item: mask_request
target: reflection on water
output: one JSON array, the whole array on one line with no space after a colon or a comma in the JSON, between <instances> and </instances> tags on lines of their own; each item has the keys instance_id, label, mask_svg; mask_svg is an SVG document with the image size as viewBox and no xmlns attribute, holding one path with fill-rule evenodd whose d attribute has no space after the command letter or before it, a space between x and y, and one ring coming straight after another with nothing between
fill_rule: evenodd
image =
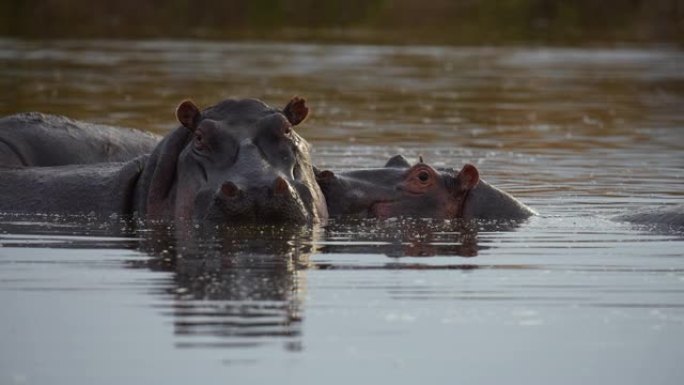
<instances>
[{"instance_id":1,"label":"reflection on water","mask_svg":"<svg viewBox=\"0 0 684 385\"><path fill-rule=\"evenodd\" d=\"M90 218L0 216L0 383L96 383L147 382L188 383L202 377L209 381L347 383L351 381L413 383L427 379L493 384L510 379L530 383L674 383L684 375L679 359L684 353L684 270L682 230L621 222L617 217L645 209L681 206L684 188L684 112L684 53L671 47L592 49L329 46L156 41L0 41L0 113L37 110L162 133L174 128L173 107L189 95L205 106L227 96L261 97L272 105L284 104L294 93L307 97L314 115L297 130L313 144L315 165L334 170L381 166L396 153L440 167L460 168L465 161L477 165L483 179L514 194L542 215L517 224L395 219L384 221L332 221L321 229L222 229L147 227L113 217L106 224Z\"/></svg>"},{"instance_id":2,"label":"reflection on water","mask_svg":"<svg viewBox=\"0 0 684 385\"><path fill-rule=\"evenodd\" d=\"M134 262L133 267L173 273L173 285L164 291L174 299L160 308L174 318L174 333L181 338L175 344L179 347L245 347L280 338L285 338L287 349L298 349L301 324L301 304L305 279L304 271L308 266L313 247L311 231L296 228L288 229L264 227L260 228L232 228L192 230L179 232L162 228L146 232L143 247L154 257L142 263Z\"/></svg>"},{"instance_id":3,"label":"reflection on water","mask_svg":"<svg viewBox=\"0 0 684 385\"><path fill-rule=\"evenodd\" d=\"M25 216L13 214L1 217L2 243L4 248L47 249L139 249L149 257L122 260L125 267L169 274L171 278L153 286L152 293L166 299L153 307L173 320L176 348L246 348L281 339L286 350L302 349L301 333L307 270L356 269L473 269L476 265L463 265L458 262L440 267L416 263L398 264L390 260L385 265L375 267L364 264L353 266L310 260L313 253L340 255L349 254L384 255L392 259L403 257L458 256L470 257L478 254L477 237L478 223L400 218L380 222L372 220L334 221L324 228L238 227L204 228L200 226L173 226L154 224L135 230L135 223L116 219L103 223L91 218L42 216ZM512 223L489 223L484 226L493 229L513 229ZM24 281L8 278L4 280L12 290L14 283ZM9 260L4 263L27 263ZM39 290L53 290L47 286Z\"/></svg>"},{"instance_id":4,"label":"reflection on water","mask_svg":"<svg viewBox=\"0 0 684 385\"><path fill-rule=\"evenodd\" d=\"M374 358L385 368L383 356L397 353L387 349L394 341L414 341L420 351L447 349L460 356L473 349L473 343L453 347L454 339L466 339L468 333L479 335L480 351L501 343L512 344L538 360L559 345L573 357L615 354L620 365L632 363L630 353L665 336L678 334L684 326L682 234L641 233L630 226L598 218L566 217L534 218L521 224L469 223L407 219L380 221L334 221L324 228L233 228L180 230L166 225L135 230L123 222L106 223L11 216L0 217L0 298L4 306L3 324L11 326L1 336L15 348L13 358L6 355L3 367L41 379L54 373L25 366L37 359L60 363L72 355L63 355L63 346L77 346L81 349L108 347L115 357L129 356L130 346L142 342L141 354L147 354L146 343L169 344L178 349L156 351L160 362L182 362L188 358L182 351L196 351L210 359L198 366L219 377L221 363L248 371L274 360L290 361L273 350L300 354L290 359L318 374L319 356L341 361ZM113 372L97 353L88 361L107 379ZM658 342L677 359L681 344ZM80 378L66 366L58 371L63 378ZM99 333L116 333L121 343L108 342ZM517 332L527 336L527 327L537 331L526 341L517 341ZM445 369L440 362L419 364L441 372ZM490 360L513 360L504 350ZM34 333L32 345L14 343ZM582 346L596 343L603 347L590 353ZM636 327L639 332L624 340L624 334ZM44 328L36 329L43 321L58 317ZM350 354L359 348L366 354ZM477 354L467 360L478 363ZM84 332L83 323L94 331ZM558 339L558 332L571 339Z\"/></svg>"},{"instance_id":5,"label":"reflection on water","mask_svg":"<svg viewBox=\"0 0 684 385\"><path fill-rule=\"evenodd\" d=\"M409 218L392 218L388 220L380 221L374 219L366 220L332 220L326 228L325 239L321 244L320 252L330 254L379 254L395 258L406 257L429 257L437 255L470 257L477 256L478 250L477 239L478 223L474 221L445 221ZM489 226L501 229L513 228L515 224L507 223L493 223Z\"/></svg>"},{"instance_id":6,"label":"reflection on water","mask_svg":"<svg viewBox=\"0 0 684 385\"><path fill-rule=\"evenodd\" d=\"M597 218L565 217L534 218L521 224L469 223L407 219L352 222L334 221L324 228L235 228L179 230L169 225L134 230L123 221L110 224L16 217L0 217L0 300L5 331L0 336L14 352L3 348L3 372L38 380L51 378L57 372L62 384L83 378L67 364L81 352L93 350L87 362L98 371L97 379L118 378L120 372L167 378L180 384L188 358L205 357L191 365L211 378L223 378L225 364L239 378L252 378L254 370L266 365L294 363L320 380L333 370L332 362L364 362L372 356L380 366L365 370L369 376L385 373L396 357L405 357L403 368L427 367L443 376L450 359L427 362L390 346L405 340L419 351L450 352L471 365L479 362L482 353L467 355L470 350L483 352L500 345L515 346L537 361L549 360L545 355L561 346L565 354L587 363L609 354L617 357L606 369L592 368L592 374L633 364L634 353L655 342L675 360L682 351L675 338L666 343L661 337L678 335L684 327L684 265L681 260L682 235L642 233L628 225ZM517 354L504 349L487 360L500 363L516 360ZM670 358L653 365L665 371L667 380L679 372L670 368ZM116 367L99 352L104 346L112 356L129 363ZM140 362L172 363L163 373ZM552 366L531 382L560 372ZM59 367L34 365L36 360L58 363ZM258 376L264 380L282 373L281 369ZM18 342L31 335L29 346ZM277 351L297 353L288 358ZM415 378L397 379L408 384ZM116 339L102 338L114 332ZM559 370L572 379L571 372Z\"/></svg>"}]
</instances>

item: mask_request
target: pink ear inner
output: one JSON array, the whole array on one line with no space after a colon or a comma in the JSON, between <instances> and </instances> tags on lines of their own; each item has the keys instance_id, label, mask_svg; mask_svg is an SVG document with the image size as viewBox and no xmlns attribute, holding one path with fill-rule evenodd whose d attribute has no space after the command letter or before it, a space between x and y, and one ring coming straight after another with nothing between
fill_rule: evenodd
<instances>
[{"instance_id":1,"label":"pink ear inner","mask_svg":"<svg viewBox=\"0 0 684 385\"><path fill-rule=\"evenodd\" d=\"M476 167L470 164L465 164L461 170L458 175L459 183L462 189L469 190L473 188L478 184L479 180L479 172Z\"/></svg>"}]
</instances>

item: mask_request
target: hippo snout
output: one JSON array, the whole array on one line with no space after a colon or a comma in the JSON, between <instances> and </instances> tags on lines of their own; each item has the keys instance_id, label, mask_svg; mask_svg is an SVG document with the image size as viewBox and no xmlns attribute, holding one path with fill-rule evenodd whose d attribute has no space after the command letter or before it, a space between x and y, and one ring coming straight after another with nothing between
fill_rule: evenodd
<instances>
[{"instance_id":1,"label":"hippo snout","mask_svg":"<svg viewBox=\"0 0 684 385\"><path fill-rule=\"evenodd\" d=\"M263 182L253 186L246 187L236 181L226 181L221 184L214 194L213 204L207 209L206 218L210 219L214 218L223 222L250 222L261 221L297 223L306 223L310 221L310 215L298 193L284 177L277 176L269 182Z\"/></svg>"}]
</instances>

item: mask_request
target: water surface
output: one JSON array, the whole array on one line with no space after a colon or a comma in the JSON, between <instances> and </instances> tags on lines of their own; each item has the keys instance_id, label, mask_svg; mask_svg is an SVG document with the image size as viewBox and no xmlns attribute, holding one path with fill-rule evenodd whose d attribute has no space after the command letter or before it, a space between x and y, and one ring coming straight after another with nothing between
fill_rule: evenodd
<instances>
[{"instance_id":1,"label":"water surface","mask_svg":"<svg viewBox=\"0 0 684 385\"><path fill-rule=\"evenodd\" d=\"M486 181L508 190L542 214L520 224L440 222L402 219L361 222L332 221L327 226L311 228L218 229L187 234L168 228L140 229L120 221L8 215L0 216L0 383L50 384L146 382L262 383L267 381L318 383L380 382L571 383L675 384L684 377L680 362L684 352L684 234L681 228L630 225L613 218L639 209L684 204L684 53L671 47L597 49L415 47L161 41L36 41L0 40L0 114L34 110L63 114L82 120L139 128L163 134L175 127L173 112L178 102L190 96L204 107L226 97L257 97L283 107L294 94L307 97L314 115L297 130L313 144L316 165L337 170L380 166L396 152L443 167L460 168L465 161L475 164Z\"/></svg>"}]
</instances>

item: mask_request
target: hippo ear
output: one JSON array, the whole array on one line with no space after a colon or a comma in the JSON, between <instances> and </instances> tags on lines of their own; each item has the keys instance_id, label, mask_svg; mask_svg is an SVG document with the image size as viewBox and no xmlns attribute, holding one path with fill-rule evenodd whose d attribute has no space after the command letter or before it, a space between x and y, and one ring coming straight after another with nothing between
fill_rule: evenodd
<instances>
[{"instance_id":1,"label":"hippo ear","mask_svg":"<svg viewBox=\"0 0 684 385\"><path fill-rule=\"evenodd\" d=\"M283 110L283 113L291 124L295 126L299 124L307 118L309 112L309 108L306 105L305 99L297 96L294 96L290 101Z\"/></svg>"},{"instance_id":2,"label":"hippo ear","mask_svg":"<svg viewBox=\"0 0 684 385\"><path fill-rule=\"evenodd\" d=\"M389 168L410 168L411 166L407 159L404 156L400 155L396 155L392 157L391 157L385 165L384 167Z\"/></svg>"},{"instance_id":3,"label":"hippo ear","mask_svg":"<svg viewBox=\"0 0 684 385\"><path fill-rule=\"evenodd\" d=\"M315 174L317 182L328 182L334 179L335 177L335 173L329 170L321 170L323 171L315 170L317 171Z\"/></svg>"},{"instance_id":4,"label":"hippo ear","mask_svg":"<svg viewBox=\"0 0 684 385\"><path fill-rule=\"evenodd\" d=\"M196 129L201 113L198 107L190 100L185 100L180 103L176 110L176 116L179 122L185 127L192 131Z\"/></svg>"},{"instance_id":5,"label":"hippo ear","mask_svg":"<svg viewBox=\"0 0 684 385\"><path fill-rule=\"evenodd\" d=\"M474 188L479 182L479 172L476 167L470 164L465 164L456 177L457 183L457 189L460 191L468 191Z\"/></svg>"}]
</instances>

